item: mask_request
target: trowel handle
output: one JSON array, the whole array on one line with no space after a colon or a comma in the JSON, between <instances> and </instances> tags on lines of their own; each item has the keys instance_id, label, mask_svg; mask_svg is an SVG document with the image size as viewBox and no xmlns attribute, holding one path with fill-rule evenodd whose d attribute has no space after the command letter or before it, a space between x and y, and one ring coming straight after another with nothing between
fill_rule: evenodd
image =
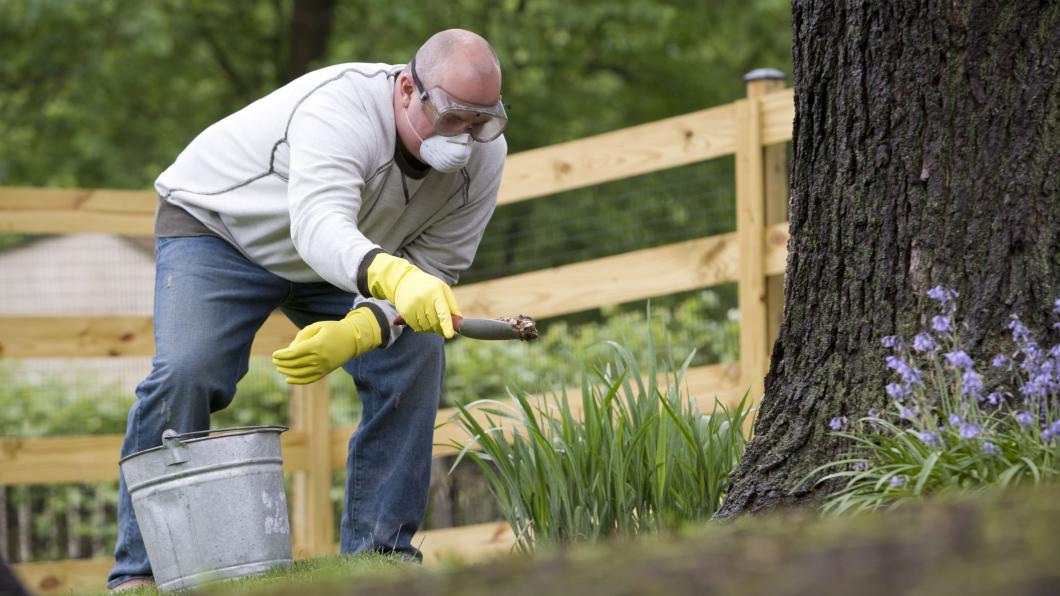
<instances>
[{"instance_id":1,"label":"trowel handle","mask_svg":"<svg viewBox=\"0 0 1060 596\"><path fill-rule=\"evenodd\" d=\"M452 315L451 318L453 323L454 331L459 332L463 319L463 317L459 315ZM399 315L394 321L394 325L404 325L406 324L403 318Z\"/></svg>"}]
</instances>

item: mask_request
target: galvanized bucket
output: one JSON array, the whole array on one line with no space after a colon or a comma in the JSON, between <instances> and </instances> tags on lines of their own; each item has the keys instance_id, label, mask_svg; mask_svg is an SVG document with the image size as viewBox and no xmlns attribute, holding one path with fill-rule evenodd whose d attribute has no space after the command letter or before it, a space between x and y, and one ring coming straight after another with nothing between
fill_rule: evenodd
<instances>
[{"instance_id":1,"label":"galvanized bucket","mask_svg":"<svg viewBox=\"0 0 1060 596\"><path fill-rule=\"evenodd\" d=\"M120 464L153 571L156 584L160 590L177 590L209 582L263 572L277 565L290 565L292 560L290 534L281 461L280 434L288 428L280 426L253 426L202 431L180 434L168 429L162 434L163 445L133 454L121 460Z\"/></svg>"}]
</instances>

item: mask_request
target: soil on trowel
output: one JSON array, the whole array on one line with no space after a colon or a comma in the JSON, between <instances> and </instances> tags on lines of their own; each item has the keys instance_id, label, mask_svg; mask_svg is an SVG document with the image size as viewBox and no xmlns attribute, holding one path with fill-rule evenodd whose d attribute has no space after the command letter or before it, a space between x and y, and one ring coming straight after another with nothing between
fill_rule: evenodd
<instances>
[{"instance_id":1,"label":"soil on trowel","mask_svg":"<svg viewBox=\"0 0 1060 596\"><path fill-rule=\"evenodd\" d=\"M539 332L536 323L532 317L522 314L512 317L502 317L497 319L508 324L520 334L520 340L525 341L530 341L539 338Z\"/></svg>"}]
</instances>

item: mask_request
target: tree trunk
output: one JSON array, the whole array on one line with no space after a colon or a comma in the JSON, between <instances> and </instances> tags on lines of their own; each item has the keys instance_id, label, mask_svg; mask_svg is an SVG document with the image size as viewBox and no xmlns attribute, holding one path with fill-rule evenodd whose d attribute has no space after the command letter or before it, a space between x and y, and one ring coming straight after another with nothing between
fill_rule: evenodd
<instances>
[{"instance_id":1,"label":"tree trunk","mask_svg":"<svg viewBox=\"0 0 1060 596\"><path fill-rule=\"evenodd\" d=\"M1060 290L1060 3L1048 1L884 2L797 0L793 1L795 112L789 254L784 295L785 313L772 358L754 439L734 474L720 517L815 501L834 486L795 487L799 480L843 448L828 435L827 421L836 416L863 416L870 407L886 407L883 336L895 334L908 338L925 328L938 309L925 293L938 283L959 292L957 319L968 323L959 333L965 348L977 361L1000 351L1010 315L1016 313L1042 339L1055 342L1057 331L1049 329L1050 312Z\"/></svg>"},{"instance_id":2,"label":"tree trunk","mask_svg":"<svg viewBox=\"0 0 1060 596\"><path fill-rule=\"evenodd\" d=\"M8 508L9 502L7 498L8 487L4 485L0 485L0 560L10 561L9 550L9 535Z\"/></svg>"},{"instance_id":3,"label":"tree trunk","mask_svg":"<svg viewBox=\"0 0 1060 596\"><path fill-rule=\"evenodd\" d=\"M32 532L31 500L30 487L25 485L15 487L16 500L17 540L17 562L27 562L32 560L32 550L31 546Z\"/></svg>"},{"instance_id":4,"label":"tree trunk","mask_svg":"<svg viewBox=\"0 0 1060 596\"><path fill-rule=\"evenodd\" d=\"M295 0L290 29L290 51L288 63L280 84L288 82L306 73L315 62L324 56L331 30L331 22L335 6L334 0Z\"/></svg>"},{"instance_id":5,"label":"tree trunk","mask_svg":"<svg viewBox=\"0 0 1060 596\"><path fill-rule=\"evenodd\" d=\"M453 521L452 478L449 473L449 468L452 463L452 458L445 458L437 457L432 460L431 471L431 479L428 494L428 511L423 529L433 529L453 527Z\"/></svg>"},{"instance_id":6,"label":"tree trunk","mask_svg":"<svg viewBox=\"0 0 1060 596\"><path fill-rule=\"evenodd\" d=\"M104 495L105 490L98 485L88 487L89 494L91 523L90 545L92 557L104 556L107 552L102 530L112 524L116 525L116 514L108 515L108 507Z\"/></svg>"},{"instance_id":7,"label":"tree trunk","mask_svg":"<svg viewBox=\"0 0 1060 596\"><path fill-rule=\"evenodd\" d=\"M82 521L81 508L82 510L81 486L75 485L66 487L66 496L67 500L65 522L67 535L66 546L66 557L72 559L81 558L81 535L80 528Z\"/></svg>"}]
</instances>

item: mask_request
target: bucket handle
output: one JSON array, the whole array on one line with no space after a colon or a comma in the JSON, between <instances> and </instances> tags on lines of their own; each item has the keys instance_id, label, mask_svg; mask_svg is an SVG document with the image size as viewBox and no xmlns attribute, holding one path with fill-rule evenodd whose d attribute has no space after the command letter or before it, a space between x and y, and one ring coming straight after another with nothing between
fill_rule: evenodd
<instances>
[{"instance_id":1,"label":"bucket handle","mask_svg":"<svg viewBox=\"0 0 1060 596\"><path fill-rule=\"evenodd\" d=\"M252 432L263 431L272 431L285 432L289 427L274 425L267 425L265 426L253 426L233 427L218 429L211 429L179 433L172 429L166 429L162 435L163 446L166 450L166 465L171 466L188 462L187 445L181 440L192 437L217 433L248 434Z\"/></svg>"},{"instance_id":2,"label":"bucket handle","mask_svg":"<svg viewBox=\"0 0 1060 596\"><path fill-rule=\"evenodd\" d=\"M165 462L167 466L182 464L188 461L187 450L187 446L179 439L183 436L170 429L166 429L162 435L162 442L166 452Z\"/></svg>"}]
</instances>

